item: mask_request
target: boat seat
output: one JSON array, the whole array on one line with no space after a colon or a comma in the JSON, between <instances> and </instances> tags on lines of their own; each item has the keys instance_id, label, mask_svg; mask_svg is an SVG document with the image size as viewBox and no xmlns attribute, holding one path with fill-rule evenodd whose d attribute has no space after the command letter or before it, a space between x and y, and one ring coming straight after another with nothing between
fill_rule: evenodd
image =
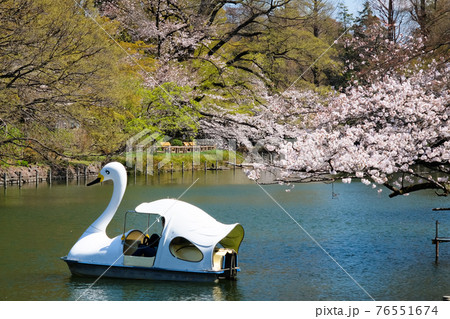
<instances>
[{"instance_id":1,"label":"boat seat","mask_svg":"<svg viewBox=\"0 0 450 319\"><path fill-rule=\"evenodd\" d=\"M198 262L203 259L203 255L199 248L197 247L188 240L182 237L176 237L170 242L169 249L172 255L177 258L186 261L194 262Z\"/></svg>"},{"instance_id":2,"label":"boat seat","mask_svg":"<svg viewBox=\"0 0 450 319\"><path fill-rule=\"evenodd\" d=\"M233 251L230 249L224 248L215 249L215 250L213 254L213 270L217 271L223 269L223 263L224 257L227 253L231 253Z\"/></svg>"},{"instance_id":3,"label":"boat seat","mask_svg":"<svg viewBox=\"0 0 450 319\"><path fill-rule=\"evenodd\" d=\"M142 244L145 236L143 232L139 230L133 230L129 232L124 241L123 250L123 254L131 256L138 248L139 244Z\"/></svg>"}]
</instances>

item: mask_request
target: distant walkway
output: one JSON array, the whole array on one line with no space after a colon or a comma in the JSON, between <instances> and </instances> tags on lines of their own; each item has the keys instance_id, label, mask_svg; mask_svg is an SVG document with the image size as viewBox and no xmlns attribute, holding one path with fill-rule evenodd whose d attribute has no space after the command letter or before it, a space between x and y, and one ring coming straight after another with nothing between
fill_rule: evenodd
<instances>
[{"instance_id":1,"label":"distant walkway","mask_svg":"<svg viewBox=\"0 0 450 319\"><path fill-rule=\"evenodd\" d=\"M196 145L195 146L193 142L184 142L184 146L173 146L168 142L161 142L161 148L163 152L170 153L182 153L199 152L213 150L216 148L214 145Z\"/></svg>"}]
</instances>

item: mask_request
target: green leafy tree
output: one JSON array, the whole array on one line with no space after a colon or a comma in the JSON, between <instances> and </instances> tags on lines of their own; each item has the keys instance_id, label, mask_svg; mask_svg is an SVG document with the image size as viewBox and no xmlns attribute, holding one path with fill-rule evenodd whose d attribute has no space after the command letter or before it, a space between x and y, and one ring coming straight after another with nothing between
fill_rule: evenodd
<instances>
[{"instance_id":1,"label":"green leafy tree","mask_svg":"<svg viewBox=\"0 0 450 319\"><path fill-rule=\"evenodd\" d=\"M2 0L0 4L0 151L3 161L20 156L27 156L27 152L16 153L14 149L33 150L28 156L43 157L48 159L79 154L83 143L86 148L91 147L93 152L105 151L98 147L101 143L96 141L93 127L102 122L103 133L107 135L116 129L105 124L119 111L111 93L117 84L111 74L115 74L116 66L115 62L120 58L118 52L104 33L74 1L66 0L57 2L46 0ZM113 26L98 18L98 22L111 32ZM82 143L80 136L84 136L86 140ZM88 10L89 6L86 2L84 9ZM109 139L110 143L114 143L114 139Z\"/></svg>"},{"instance_id":2,"label":"green leafy tree","mask_svg":"<svg viewBox=\"0 0 450 319\"><path fill-rule=\"evenodd\" d=\"M148 127L165 134L173 138L187 138L194 137L198 131L197 120L199 114L195 107L197 103L189 98L188 94L191 90L190 88L180 87L173 83L166 83L153 89L145 91L143 100L141 117L145 118Z\"/></svg>"},{"instance_id":3,"label":"green leafy tree","mask_svg":"<svg viewBox=\"0 0 450 319\"><path fill-rule=\"evenodd\" d=\"M350 13L348 7L342 2L340 2L338 6L338 11L339 9L338 16L338 20L342 25L344 31L348 29L353 24L354 20L353 14Z\"/></svg>"}]
</instances>

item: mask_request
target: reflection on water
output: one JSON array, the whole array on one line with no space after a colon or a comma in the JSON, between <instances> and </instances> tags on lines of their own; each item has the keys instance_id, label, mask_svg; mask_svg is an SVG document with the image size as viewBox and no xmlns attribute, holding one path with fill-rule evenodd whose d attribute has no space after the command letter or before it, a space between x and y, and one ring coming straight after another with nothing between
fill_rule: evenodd
<instances>
[{"instance_id":1,"label":"reflection on water","mask_svg":"<svg viewBox=\"0 0 450 319\"><path fill-rule=\"evenodd\" d=\"M131 300L154 301L191 301L189 300L203 301L240 300L237 282L201 283L183 282L157 281L121 280L106 278L102 279L90 288L93 281L91 278L72 277L67 285L67 289L72 292L68 300L91 300L102 301L107 300L111 301Z\"/></svg>"},{"instance_id":2,"label":"reflection on water","mask_svg":"<svg viewBox=\"0 0 450 319\"><path fill-rule=\"evenodd\" d=\"M81 295L81 300L370 300L369 296L357 286L311 238L312 237L363 287L377 300L439 300L450 292L450 245L441 244L441 259L437 266L434 261L434 247L431 243L436 218L441 222L440 232L444 236L450 236L450 214L430 211L435 207L449 207L449 199L435 196L433 192L423 192L404 197L389 199L385 191L381 195L360 183L330 185L318 183L297 185L293 188L279 185L263 186L283 207L290 216L281 210L258 186L251 182L239 171L209 171L166 174L137 178L129 177L128 188L118 212L106 231L112 236L122 233L124 212L143 202L169 197L178 198L195 182L181 199L198 206L220 221L226 223L240 222L245 227L245 236L239 255L240 272L237 281L214 284L101 279L87 291L95 279L71 277L66 265L58 258L66 255L78 238L105 208L111 195L112 186L109 182L86 188L84 180L62 183L31 185L0 190L0 300L77 300ZM303 231L291 218L303 226ZM340 194L333 199L332 192Z\"/></svg>"}]
</instances>

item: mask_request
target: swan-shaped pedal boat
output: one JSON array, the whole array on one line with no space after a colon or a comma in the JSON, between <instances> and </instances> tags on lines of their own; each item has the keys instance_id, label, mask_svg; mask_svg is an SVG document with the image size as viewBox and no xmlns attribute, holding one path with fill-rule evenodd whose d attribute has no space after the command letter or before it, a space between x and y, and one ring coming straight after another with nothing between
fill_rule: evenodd
<instances>
[{"instance_id":1,"label":"swan-shaped pedal boat","mask_svg":"<svg viewBox=\"0 0 450 319\"><path fill-rule=\"evenodd\" d=\"M126 190L127 176L124 166L116 161L104 166L96 179L87 186L109 180L114 182L111 201L99 218L85 231L66 256L61 258L65 261L73 275L137 279L196 281L215 281L219 279L235 279L239 270L237 253L244 236L244 229L239 223L228 225L219 222L198 207L176 199L163 199L138 205L134 210L125 212L124 233L112 238L107 237L106 229L116 212ZM139 229L133 228L127 230L127 219L144 220Z\"/></svg>"}]
</instances>

